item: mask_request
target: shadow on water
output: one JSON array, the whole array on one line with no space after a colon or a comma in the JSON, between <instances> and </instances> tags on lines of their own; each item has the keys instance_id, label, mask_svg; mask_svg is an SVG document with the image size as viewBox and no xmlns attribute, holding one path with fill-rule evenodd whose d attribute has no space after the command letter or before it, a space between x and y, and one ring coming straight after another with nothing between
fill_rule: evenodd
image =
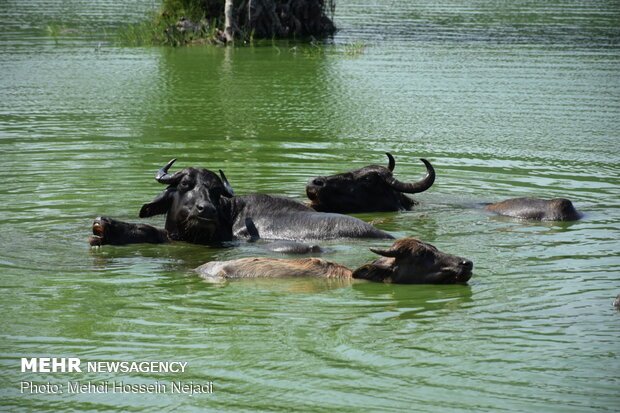
<instances>
[{"instance_id":1,"label":"shadow on water","mask_svg":"<svg viewBox=\"0 0 620 413\"><path fill-rule=\"evenodd\" d=\"M473 302L472 288L468 285L402 285L364 282L353 284L352 288L366 298L375 301L385 302L386 307L399 311L398 319L422 319L432 317L443 311L451 312Z\"/></svg>"}]
</instances>

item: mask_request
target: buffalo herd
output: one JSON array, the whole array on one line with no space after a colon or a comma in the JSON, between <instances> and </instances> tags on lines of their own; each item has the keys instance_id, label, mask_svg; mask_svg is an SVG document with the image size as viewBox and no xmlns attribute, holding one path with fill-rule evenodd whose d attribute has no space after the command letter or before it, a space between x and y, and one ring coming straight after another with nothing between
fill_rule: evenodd
<instances>
[{"instance_id":1,"label":"buffalo herd","mask_svg":"<svg viewBox=\"0 0 620 413\"><path fill-rule=\"evenodd\" d=\"M417 202L406 195L427 191L435 182L435 169L426 159L421 159L426 168L426 176L415 182L404 182L394 177L395 158L387 152L388 166L373 165L330 176L321 176L310 179L306 187L309 204L281 196L262 194L236 195L222 170L217 174L205 168L188 167L173 173L168 172L176 159L172 160L157 172L155 179L166 186L163 192L141 208L138 216L142 218L166 214L164 229L145 224L129 223L106 217L97 217L92 224L91 246L180 241L199 244L216 244L237 239L255 240L260 239L276 241L265 246L272 251L290 253L317 253L323 250L317 245L307 245L303 241L347 238L364 239L394 239L392 235L345 213L410 210ZM473 263L467 259L441 252L433 246L414 238L396 240L390 249L370 248L381 257L354 270L319 258L282 259L278 258L246 258L228 261L211 261L197 268L197 273L206 278L288 277L307 277L361 279L385 283L426 284L466 283L472 275ZM568 199L515 198L483 207L487 211L515 218L554 221L573 221L581 217Z\"/></svg>"}]
</instances>

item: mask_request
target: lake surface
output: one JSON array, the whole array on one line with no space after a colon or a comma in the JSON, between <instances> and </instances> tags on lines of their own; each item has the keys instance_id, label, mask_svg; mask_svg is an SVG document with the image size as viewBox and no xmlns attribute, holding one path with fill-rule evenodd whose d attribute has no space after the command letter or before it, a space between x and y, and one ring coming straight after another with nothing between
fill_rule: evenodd
<instances>
[{"instance_id":1,"label":"lake surface","mask_svg":"<svg viewBox=\"0 0 620 413\"><path fill-rule=\"evenodd\" d=\"M341 29L327 47L279 43L257 47L125 47L114 42L114 32L158 6L156 1L4 1L0 3L0 157L3 169L0 266L2 293L0 347L0 411L421 411L583 412L616 411L620 403L620 313L610 305L620 290L620 3L604 1L499 2L483 1L338 1L335 20ZM209 260L270 255L258 245L242 243L229 249L183 244L88 248L91 220L101 214L137 223L139 208L162 191L153 174L171 158L179 158L174 168L197 166L224 170L237 193L280 193L303 201L307 179L372 164L387 165L386 150L394 154L398 179L417 180L425 173L419 158L428 158L438 171L435 185L415 197L421 204L408 212L357 215L400 237L414 236L475 262L474 275L468 286L415 286L305 280L250 280L214 285L203 281L191 269ZM88 361L187 361L185 373L20 373L21 357L76 357ZM586 216L580 222L552 223L520 221L486 214L475 204L522 196L570 198ZM213 383L213 394L145 394L133 393L35 394L19 392L22 381L44 384L123 382L127 384ZM368 247L390 245L388 241L325 241L323 258L355 267L374 259ZM144 221L163 226L163 216Z\"/></svg>"}]
</instances>

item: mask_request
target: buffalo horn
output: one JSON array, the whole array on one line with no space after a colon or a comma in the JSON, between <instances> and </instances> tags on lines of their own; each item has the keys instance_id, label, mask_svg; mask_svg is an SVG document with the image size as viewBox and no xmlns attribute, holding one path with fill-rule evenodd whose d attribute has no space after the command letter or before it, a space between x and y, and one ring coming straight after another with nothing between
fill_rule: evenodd
<instances>
[{"instance_id":1,"label":"buffalo horn","mask_svg":"<svg viewBox=\"0 0 620 413\"><path fill-rule=\"evenodd\" d=\"M435 178L435 172L433 166L425 159L421 158L420 160L425 164L427 171L427 175L423 178L417 182L412 183L408 183L402 182L398 180L392 176L386 177L386 183L390 186L398 191L406 193L417 193L422 192L430 188L434 182Z\"/></svg>"},{"instance_id":2,"label":"buffalo horn","mask_svg":"<svg viewBox=\"0 0 620 413\"><path fill-rule=\"evenodd\" d=\"M374 253L382 256L389 257L396 257L399 255L399 251L396 249L392 248L388 249L376 248L368 248Z\"/></svg>"},{"instance_id":3,"label":"buffalo horn","mask_svg":"<svg viewBox=\"0 0 620 413\"><path fill-rule=\"evenodd\" d=\"M223 171L220 169L219 171L221 179L223 182L225 188L224 195L224 196L229 197L229 198L234 196L234 191L232 187L226 177Z\"/></svg>"},{"instance_id":4,"label":"buffalo horn","mask_svg":"<svg viewBox=\"0 0 620 413\"><path fill-rule=\"evenodd\" d=\"M171 160L164 166L164 167L160 169L156 175L155 179L160 183L165 184L170 184L174 183L177 177L175 173L174 175L168 173L168 170L177 159L175 158Z\"/></svg>"},{"instance_id":5,"label":"buffalo horn","mask_svg":"<svg viewBox=\"0 0 620 413\"><path fill-rule=\"evenodd\" d=\"M395 165L395 160L393 156L388 152L386 152L386 154L389 160L388 169L391 171L389 172L393 172Z\"/></svg>"}]
</instances>

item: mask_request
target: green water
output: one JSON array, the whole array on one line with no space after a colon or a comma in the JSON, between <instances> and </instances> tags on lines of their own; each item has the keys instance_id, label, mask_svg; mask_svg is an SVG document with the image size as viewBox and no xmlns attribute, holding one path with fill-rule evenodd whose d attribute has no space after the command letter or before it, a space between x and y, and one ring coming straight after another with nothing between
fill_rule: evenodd
<instances>
[{"instance_id":1,"label":"green water","mask_svg":"<svg viewBox=\"0 0 620 413\"><path fill-rule=\"evenodd\" d=\"M122 47L113 42L113 32L157 6L155 1L34 1L0 1L0 159L2 164L0 254L2 301L0 315L0 411L449 411L564 412L615 411L620 404L619 358L620 314L610 304L620 291L620 52L620 3L607 1L533 2L375 2L364 0L337 2L336 23L341 28L327 52L294 44L233 48ZM306 280L250 280L219 285L204 283L191 269L209 260L269 255L257 244L220 249L184 244L89 248L85 242L93 218L101 214L137 223L139 207L164 189L152 177L173 156L179 159L175 167L198 166L224 170L237 193L278 193L302 200L307 179L372 163L387 164L385 150L395 154L397 178L415 180L425 173L420 156L434 163L438 177L432 189L415 197L421 204L410 212L359 215L398 237L415 236L476 263L469 286L412 286ZM84 361L187 361L185 373L20 373L20 357L78 357ZM586 216L576 223L523 222L486 214L473 204L520 196L569 197ZM66 394L20 394L20 382L63 384L89 380L95 383L213 382L213 394ZM354 267L374 258L368 248L389 241L326 241L324 258ZM366 45L361 54L342 53L351 42ZM162 216L145 221L163 226Z\"/></svg>"}]
</instances>

